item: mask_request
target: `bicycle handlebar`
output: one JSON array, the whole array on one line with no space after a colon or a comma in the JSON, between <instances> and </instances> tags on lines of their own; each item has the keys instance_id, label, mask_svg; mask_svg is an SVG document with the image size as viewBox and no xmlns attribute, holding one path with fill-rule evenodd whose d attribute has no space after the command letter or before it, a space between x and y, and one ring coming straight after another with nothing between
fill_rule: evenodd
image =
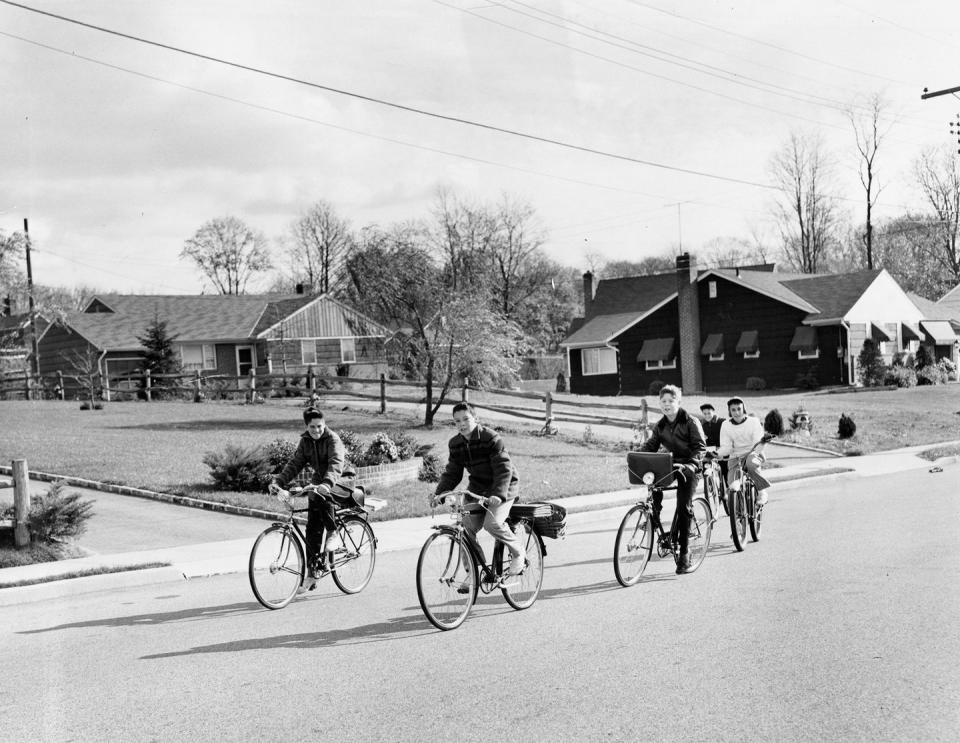
<instances>
[{"instance_id":1,"label":"bicycle handlebar","mask_svg":"<svg viewBox=\"0 0 960 743\"><path fill-rule=\"evenodd\" d=\"M716 452L707 452L704 458L714 461L730 461L736 459L744 459L752 453L760 446L776 438L773 434L766 433L753 445L750 450L743 454L739 455L735 455L731 454L724 457L717 456Z\"/></svg>"},{"instance_id":2,"label":"bicycle handlebar","mask_svg":"<svg viewBox=\"0 0 960 743\"><path fill-rule=\"evenodd\" d=\"M474 502L486 509L489 499L488 497L480 496L465 489L448 491L432 497L432 501L434 505L446 505L453 510L463 510L469 497Z\"/></svg>"}]
</instances>

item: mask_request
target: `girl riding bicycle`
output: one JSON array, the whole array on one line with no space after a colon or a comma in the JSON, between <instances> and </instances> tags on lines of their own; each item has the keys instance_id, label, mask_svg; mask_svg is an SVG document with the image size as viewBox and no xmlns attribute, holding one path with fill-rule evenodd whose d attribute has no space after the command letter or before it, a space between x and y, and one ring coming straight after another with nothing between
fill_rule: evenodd
<instances>
[{"instance_id":1,"label":"girl riding bicycle","mask_svg":"<svg viewBox=\"0 0 960 743\"><path fill-rule=\"evenodd\" d=\"M468 476L468 489L471 494L486 499L486 510L478 503L469 507L461 522L474 537L481 527L506 546L511 556L508 574L518 574L524 569L524 555L519 540L505 521L517 496L518 486L517 472L499 434L477 423L474 407L465 401L453 406L453 419L459 433L450 439L448 462L432 498L434 504L442 501L443 495L457 487L466 469Z\"/></svg>"}]
</instances>

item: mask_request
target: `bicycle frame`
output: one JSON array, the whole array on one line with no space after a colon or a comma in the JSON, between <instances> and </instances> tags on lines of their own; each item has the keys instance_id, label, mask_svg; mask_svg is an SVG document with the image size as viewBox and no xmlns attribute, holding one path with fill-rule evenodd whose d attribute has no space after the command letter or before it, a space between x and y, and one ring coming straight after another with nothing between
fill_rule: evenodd
<instances>
[{"instance_id":1,"label":"bicycle frame","mask_svg":"<svg viewBox=\"0 0 960 743\"><path fill-rule=\"evenodd\" d=\"M343 545L348 548L348 553L339 557L332 562L323 567L324 574L350 561L359 550L359 546L354 542L353 537L347 529L341 529L344 525L344 516L352 515L367 519L366 511L358 507L341 507L337 506L334 515L334 530L328 538L339 532L343 533L351 543ZM305 532L300 526L296 518L297 514L308 513L309 508L294 508L292 503L285 502L289 509L288 517L282 521L273 521L274 525L291 528L296 535L305 551L307 542ZM379 541L374 534L373 547L375 550Z\"/></svg>"}]
</instances>

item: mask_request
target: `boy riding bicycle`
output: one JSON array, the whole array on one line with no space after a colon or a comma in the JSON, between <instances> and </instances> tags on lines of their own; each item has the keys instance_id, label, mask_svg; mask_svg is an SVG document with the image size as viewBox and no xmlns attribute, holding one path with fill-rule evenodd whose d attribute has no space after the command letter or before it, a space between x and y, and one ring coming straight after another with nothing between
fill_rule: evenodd
<instances>
[{"instance_id":1,"label":"boy riding bicycle","mask_svg":"<svg viewBox=\"0 0 960 743\"><path fill-rule=\"evenodd\" d=\"M336 504L330 493L342 473L345 460L345 449L338 435L327 427L321 411L312 407L306 409L302 415L307 430L301 435L296 452L280 473L273 478L268 489L272 495L284 487L309 465L313 471L312 482L319 485L316 496L311 495L309 499L308 518L305 532L307 569L302 590L312 590L319 575L318 568L319 558L326 551L334 551L335 547L331 538L336 528L335 516Z\"/></svg>"},{"instance_id":2,"label":"boy riding bicycle","mask_svg":"<svg viewBox=\"0 0 960 743\"><path fill-rule=\"evenodd\" d=\"M760 472L765 459L762 453L763 445L751 451L752 448L764 438L764 427L760 420L755 417L747 415L743 399L735 397L728 400L729 418L723 422L720 431L720 444L716 454L721 457L742 457L746 454L745 467L757 487L757 504L763 506L767 501L770 484ZM732 482L739 474L734 467L729 469L728 482Z\"/></svg>"},{"instance_id":3,"label":"boy riding bicycle","mask_svg":"<svg viewBox=\"0 0 960 743\"><path fill-rule=\"evenodd\" d=\"M464 527L474 538L481 527L508 548L512 560L506 574L515 576L524 570L524 554L518 538L505 523L518 492L518 475L501 438L495 431L478 424L474 407L465 401L453 406L453 417L458 433L448 443L448 462L430 502L435 505L442 502L444 494L457 488L466 469L468 476L468 492L486 500L486 510L478 501L469 507L462 521Z\"/></svg>"}]
</instances>

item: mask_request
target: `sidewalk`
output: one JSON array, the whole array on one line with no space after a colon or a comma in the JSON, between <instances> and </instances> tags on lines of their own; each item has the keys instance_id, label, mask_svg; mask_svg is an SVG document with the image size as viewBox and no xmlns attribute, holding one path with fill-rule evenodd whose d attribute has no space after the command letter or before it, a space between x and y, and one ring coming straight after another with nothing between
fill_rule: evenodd
<instances>
[{"instance_id":1,"label":"sidewalk","mask_svg":"<svg viewBox=\"0 0 960 743\"><path fill-rule=\"evenodd\" d=\"M253 539L264 527L264 522L240 516L231 516L199 510L183 509L195 529L191 536L202 534L205 525L219 518L239 520L250 535L241 539L216 540L215 533L238 533L233 523L221 523L218 530L210 528L211 541L161 546L112 554L99 554L81 558L0 570L0 585L19 580L46 580L41 583L20 587L0 588L0 607L85 593L141 585L156 584L213 575L245 572ZM767 470L767 476L779 494L801 489L814 477L819 484L825 480L883 474L930 467L934 464L916 455L931 447L926 445L861 457L802 458L790 465ZM420 548L432 525L447 520L439 511L436 516L374 522L373 527L378 539L378 553ZM627 490L568 497L556 501L567 508L571 525L604 517L607 509L613 518L637 498L635 490ZM123 569L119 572L64 579L70 574L103 567ZM131 508L156 508L169 509L178 507L130 498ZM138 529L136 535L142 545L150 537ZM143 569L139 566L167 562L168 566Z\"/></svg>"}]
</instances>

